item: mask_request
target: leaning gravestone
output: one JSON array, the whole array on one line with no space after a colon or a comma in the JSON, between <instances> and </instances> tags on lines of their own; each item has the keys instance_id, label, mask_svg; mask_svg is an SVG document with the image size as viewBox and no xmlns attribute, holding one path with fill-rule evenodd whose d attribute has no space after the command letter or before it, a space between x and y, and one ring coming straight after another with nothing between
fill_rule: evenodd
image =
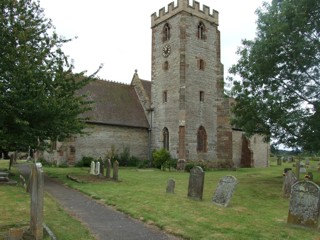
<instances>
[{"instance_id":1,"label":"leaning gravestone","mask_svg":"<svg viewBox=\"0 0 320 240\"><path fill-rule=\"evenodd\" d=\"M292 186L290 200L289 212L288 214L287 223L291 224L302 225L307 227L316 228L318 227L319 216L320 210L320 189L318 185L310 181L302 181L296 183Z\"/></svg>"},{"instance_id":2,"label":"leaning gravestone","mask_svg":"<svg viewBox=\"0 0 320 240\"><path fill-rule=\"evenodd\" d=\"M113 180L116 180L117 182L118 178L118 171L119 165L118 161L115 161L113 164Z\"/></svg>"},{"instance_id":3,"label":"leaning gravestone","mask_svg":"<svg viewBox=\"0 0 320 240\"><path fill-rule=\"evenodd\" d=\"M110 159L107 159L106 162L106 178L109 179L111 175L111 163Z\"/></svg>"},{"instance_id":4,"label":"leaning gravestone","mask_svg":"<svg viewBox=\"0 0 320 240\"><path fill-rule=\"evenodd\" d=\"M31 215L30 224L30 229L31 233L35 238L36 239L42 239L43 237L43 210L44 188L44 182L43 171L41 163L35 163L33 166L31 174L30 182L31 186L31 204L30 211Z\"/></svg>"},{"instance_id":5,"label":"leaning gravestone","mask_svg":"<svg viewBox=\"0 0 320 240\"><path fill-rule=\"evenodd\" d=\"M222 178L221 178L218 184L218 186L215 192L212 200L214 204L218 204L216 205L227 207L230 201L236 186L238 181L237 180L234 176L226 176Z\"/></svg>"},{"instance_id":6,"label":"leaning gravestone","mask_svg":"<svg viewBox=\"0 0 320 240\"><path fill-rule=\"evenodd\" d=\"M283 196L288 198L289 196L290 198L291 189L292 185L297 182L297 179L294 173L290 170L286 171L285 171L284 175L283 186L282 188L283 192Z\"/></svg>"},{"instance_id":7,"label":"leaning gravestone","mask_svg":"<svg viewBox=\"0 0 320 240\"><path fill-rule=\"evenodd\" d=\"M167 183L166 192L167 193L172 193L173 195L175 187L175 183L174 179L169 179Z\"/></svg>"},{"instance_id":8,"label":"leaning gravestone","mask_svg":"<svg viewBox=\"0 0 320 240\"><path fill-rule=\"evenodd\" d=\"M103 176L104 176L104 163L101 159L101 157L99 161L100 163L100 175Z\"/></svg>"},{"instance_id":9,"label":"leaning gravestone","mask_svg":"<svg viewBox=\"0 0 320 240\"><path fill-rule=\"evenodd\" d=\"M202 200L203 195L204 183L204 172L201 167L197 166L194 166L190 171L189 181L188 192L188 197L193 199Z\"/></svg>"}]
</instances>

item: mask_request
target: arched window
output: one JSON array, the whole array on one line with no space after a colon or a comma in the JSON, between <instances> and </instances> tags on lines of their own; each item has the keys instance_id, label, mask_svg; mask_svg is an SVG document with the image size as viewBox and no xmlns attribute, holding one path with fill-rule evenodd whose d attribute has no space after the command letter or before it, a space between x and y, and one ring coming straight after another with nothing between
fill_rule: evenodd
<instances>
[{"instance_id":1,"label":"arched window","mask_svg":"<svg viewBox=\"0 0 320 240\"><path fill-rule=\"evenodd\" d=\"M203 59L199 59L198 62L198 66L199 70L204 70L205 67L205 63Z\"/></svg>"},{"instance_id":2,"label":"arched window","mask_svg":"<svg viewBox=\"0 0 320 240\"><path fill-rule=\"evenodd\" d=\"M205 26L201 21L198 25L197 34L198 39L200 39L204 40L205 38Z\"/></svg>"},{"instance_id":3,"label":"arched window","mask_svg":"<svg viewBox=\"0 0 320 240\"><path fill-rule=\"evenodd\" d=\"M169 132L167 128L165 127L162 132L163 136L163 148L167 150L169 150Z\"/></svg>"},{"instance_id":4,"label":"arched window","mask_svg":"<svg viewBox=\"0 0 320 240\"><path fill-rule=\"evenodd\" d=\"M207 135L204 127L202 126L200 126L197 133L197 151L200 152L207 152Z\"/></svg>"},{"instance_id":5,"label":"arched window","mask_svg":"<svg viewBox=\"0 0 320 240\"><path fill-rule=\"evenodd\" d=\"M168 23L166 23L163 28L163 42L168 41L170 38L170 27Z\"/></svg>"}]
</instances>

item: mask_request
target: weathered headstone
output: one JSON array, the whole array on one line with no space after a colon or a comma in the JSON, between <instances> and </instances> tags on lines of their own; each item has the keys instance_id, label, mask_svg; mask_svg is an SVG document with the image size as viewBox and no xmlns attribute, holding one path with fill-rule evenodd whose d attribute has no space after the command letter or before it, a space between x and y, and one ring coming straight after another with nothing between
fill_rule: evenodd
<instances>
[{"instance_id":1,"label":"weathered headstone","mask_svg":"<svg viewBox=\"0 0 320 240\"><path fill-rule=\"evenodd\" d=\"M214 204L218 204L217 205L226 207L228 206L236 186L238 181L237 180L234 176L226 176L222 178L221 178L219 182L215 192L212 200Z\"/></svg>"},{"instance_id":2,"label":"weathered headstone","mask_svg":"<svg viewBox=\"0 0 320 240\"><path fill-rule=\"evenodd\" d=\"M110 159L107 159L106 162L106 177L108 180L111 176L111 163Z\"/></svg>"},{"instance_id":3,"label":"weathered headstone","mask_svg":"<svg viewBox=\"0 0 320 240\"><path fill-rule=\"evenodd\" d=\"M92 161L91 162L90 174L93 175L95 174L95 163L96 162Z\"/></svg>"},{"instance_id":4,"label":"weathered headstone","mask_svg":"<svg viewBox=\"0 0 320 240\"><path fill-rule=\"evenodd\" d=\"M188 190L188 197L193 199L202 200L203 195L204 183L204 174L205 174L201 167L197 166L194 166L190 171L189 181Z\"/></svg>"},{"instance_id":5,"label":"weathered headstone","mask_svg":"<svg viewBox=\"0 0 320 240\"><path fill-rule=\"evenodd\" d=\"M185 159L179 159L177 163L177 170L184 171L185 169L186 162Z\"/></svg>"},{"instance_id":6,"label":"weathered headstone","mask_svg":"<svg viewBox=\"0 0 320 240\"><path fill-rule=\"evenodd\" d=\"M1 172L0 170L0 182L9 182L9 173L7 172Z\"/></svg>"},{"instance_id":7,"label":"weathered headstone","mask_svg":"<svg viewBox=\"0 0 320 240\"><path fill-rule=\"evenodd\" d=\"M175 187L175 183L174 179L169 179L167 183L166 192L167 193L174 193Z\"/></svg>"},{"instance_id":8,"label":"weathered headstone","mask_svg":"<svg viewBox=\"0 0 320 240\"><path fill-rule=\"evenodd\" d=\"M318 185L310 181L302 181L296 183L292 186L290 198L290 203L288 216L287 223L292 224L300 225L313 228L317 228L319 219L320 207L320 189Z\"/></svg>"},{"instance_id":9,"label":"weathered headstone","mask_svg":"<svg viewBox=\"0 0 320 240\"><path fill-rule=\"evenodd\" d=\"M308 158L305 162L305 165L308 166L310 165L310 160Z\"/></svg>"},{"instance_id":10,"label":"weathered headstone","mask_svg":"<svg viewBox=\"0 0 320 240\"><path fill-rule=\"evenodd\" d=\"M297 182L297 179L293 172L290 170L289 170L284 173L283 187L282 188L283 192L283 196L286 197L290 197L291 189L292 185Z\"/></svg>"},{"instance_id":11,"label":"weathered headstone","mask_svg":"<svg viewBox=\"0 0 320 240\"><path fill-rule=\"evenodd\" d=\"M119 164L117 160L115 162L114 160L113 167L113 180L118 180L118 174Z\"/></svg>"},{"instance_id":12,"label":"weathered headstone","mask_svg":"<svg viewBox=\"0 0 320 240\"><path fill-rule=\"evenodd\" d=\"M101 161L101 157L99 161L100 163L100 175L103 176L104 176L104 164L102 160Z\"/></svg>"},{"instance_id":13,"label":"weathered headstone","mask_svg":"<svg viewBox=\"0 0 320 240\"><path fill-rule=\"evenodd\" d=\"M95 175L99 175L100 173L100 163L99 160L96 164L95 173Z\"/></svg>"},{"instance_id":14,"label":"weathered headstone","mask_svg":"<svg viewBox=\"0 0 320 240\"><path fill-rule=\"evenodd\" d=\"M277 165L280 166L282 165L282 157L281 156L277 156Z\"/></svg>"},{"instance_id":15,"label":"weathered headstone","mask_svg":"<svg viewBox=\"0 0 320 240\"><path fill-rule=\"evenodd\" d=\"M33 166L31 174L30 182L31 186L31 202L30 213L31 217L30 222L30 230L32 235L36 240L44 238L43 237L43 210L44 188L44 182L43 171L41 163L35 163Z\"/></svg>"},{"instance_id":16,"label":"weathered headstone","mask_svg":"<svg viewBox=\"0 0 320 240\"><path fill-rule=\"evenodd\" d=\"M302 174L303 173L307 173L307 171L305 167L300 167L299 173Z\"/></svg>"}]
</instances>

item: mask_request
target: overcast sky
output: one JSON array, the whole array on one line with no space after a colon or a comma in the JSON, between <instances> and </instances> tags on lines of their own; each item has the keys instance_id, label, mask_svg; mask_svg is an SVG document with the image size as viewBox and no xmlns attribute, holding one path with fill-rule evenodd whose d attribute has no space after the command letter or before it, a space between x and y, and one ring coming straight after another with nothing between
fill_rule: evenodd
<instances>
[{"instance_id":1,"label":"overcast sky","mask_svg":"<svg viewBox=\"0 0 320 240\"><path fill-rule=\"evenodd\" d=\"M40 0L40 4L45 10L46 17L51 18L58 34L69 38L78 37L64 46L64 52L74 60L75 67L75 71L87 70L88 74L93 73L98 68L100 64L104 64L103 69L99 72L98 76L103 79L125 83L130 83L132 79L135 69L137 69L140 78L147 80L151 80L151 14L158 11L163 7L167 8L168 5L172 0L70 0ZM226 79L228 69L237 62L236 50L241 44L241 39L253 39L255 35L257 17L254 12L257 8L262 6L263 0L199 0L202 9L203 4L213 9L219 11L219 29L221 33L221 57L221 61L224 65L224 76ZM265 0L269 2L272 0Z\"/></svg>"}]
</instances>

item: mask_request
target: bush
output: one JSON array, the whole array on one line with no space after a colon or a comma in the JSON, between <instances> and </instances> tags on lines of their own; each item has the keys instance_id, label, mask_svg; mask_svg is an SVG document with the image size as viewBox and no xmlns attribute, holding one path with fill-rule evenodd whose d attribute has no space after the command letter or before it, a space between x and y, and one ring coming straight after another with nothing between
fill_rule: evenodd
<instances>
[{"instance_id":1,"label":"bush","mask_svg":"<svg viewBox=\"0 0 320 240\"><path fill-rule=\"evenodd\" d=\"M75 167L89 167L91 166L91 162L96 160L93 157L83 156L81 160L75 164Z\"/></svg>"},{"instance_id":2,"label":"bush","mask_svg":"<svg viewBox=\"0 0 320 240\"><path fill-rule=\"evenodd\" d=\"M126 147L124 148L122 153L120 153L119 158L119 166L129 166L130 156L130 148L128 147Z\"/></svg>"},{"instance_id":3,"label":"bush","mask_svg":"<svg viewBox=\"0 0 320 240\"><path fill-rule=\"evenodd\" d=\"M153 161L152 163L154 167L165 170L165 168L170 168L170 163L172 160L169 152L163 148L159 150L154 150L152 155L153 157Z\"/></svg>"},{"instance_id":4,"label":"bush","mask_svg":"<svg viewBox=\"0 0 320 240\"><path fill-rule=\"evenodd\" d=\"M185 171L190 172L190 171L193 167L198 166L202 168L204 172L205 171L208 169L208 168L205 162L199 161L197 162L187 162L185 167Z\"/></svg>"}]
</instances>

